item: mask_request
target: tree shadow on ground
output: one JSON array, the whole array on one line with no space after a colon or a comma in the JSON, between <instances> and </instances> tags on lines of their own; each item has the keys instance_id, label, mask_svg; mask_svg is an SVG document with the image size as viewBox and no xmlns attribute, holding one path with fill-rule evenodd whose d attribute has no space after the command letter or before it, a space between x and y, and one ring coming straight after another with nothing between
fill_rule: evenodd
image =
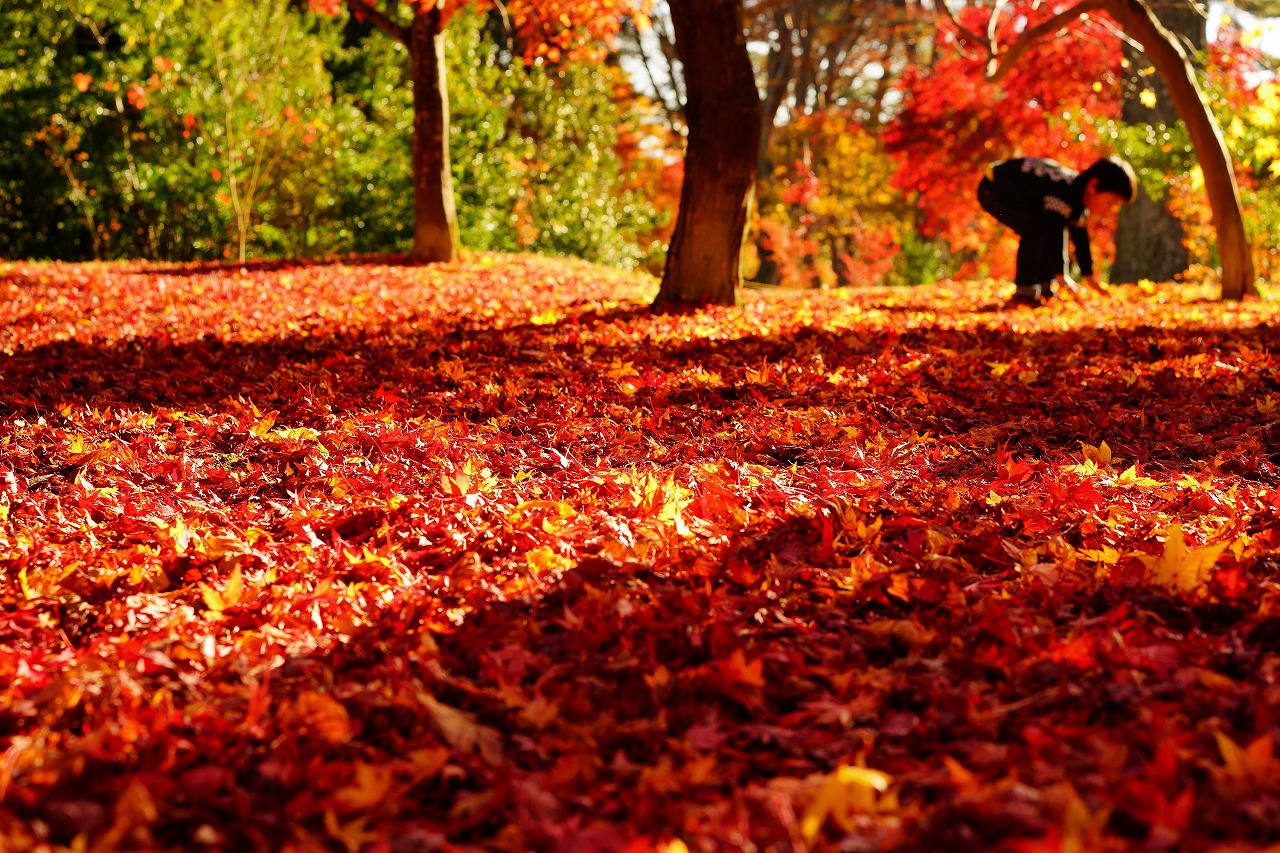
<instances>
[{"instance_id":1,"label":"tree shadow on ground","mask_svg":"<svg viewBox=\"0 0 1280 853\"><path fill-rule=\"evenodd\" d=\"M250 404L295 426L325 429L332 419L389 410L407 416L480 424L501 417L547 419L558 406L573 400L587 429L574 446L589 447L591 421L628 412L668 417L686 426L659 439L707 443L707 451L725 453L744 439L725 440L740 419L754 412L777 418L821 414L865 432L927 433L941 439L1007 443L1033 454L1068 452L1118 435L1134 458L1176 467L1179 453L1200 463L1218 450L1194 439L1194 433L1271 434L1275 426L1245 397L1232 399L1217 378L1237 373L1251 382L1258 396L1280 390L1274 368L1241 369L1220 360L1245 348L1267 353L1275 328L1137 327L1119 335L1100 329L1026 332L1005 328L830 331L810 326L783 337L749 336L721 339L584 344L602 326L631 323L647 315L642 307L624 306L614 310L587 310L549 325L473 328L474 318L460 317L432 329L380 338L359 332L339 335L289 335L250 343L207 338L177 345L151 338L110 343L62 341L0 357L0 416L33 418L69 406L136 409L169 408L206 414ZM765 454L787 464L819 459L838 436L800 434ZM1186 423L1186 441L1173 446L1141 448L1149 418ZM624 363L636 371L633 388L623 393L613 373ZM1163 364L1137 384L1124 377L1135 367ZM1010 377L988 375L985 361L1009 361ZM524 389L492 390L512 378L523 380ZM957 374L957 355L980 353ZM1012 380L1027 367L1037 372L1031 383ZM1209 375L1195 379L1197 358L1208 364Z\"/></svg>"}]
</instances>

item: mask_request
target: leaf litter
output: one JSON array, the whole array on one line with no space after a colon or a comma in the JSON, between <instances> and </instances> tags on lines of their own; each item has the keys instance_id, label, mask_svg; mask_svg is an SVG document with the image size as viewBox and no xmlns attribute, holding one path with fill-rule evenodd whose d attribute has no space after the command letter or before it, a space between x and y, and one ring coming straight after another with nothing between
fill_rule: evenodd
<instances>
[{"instance_id":1,"label":"leaf litter","mask_svg":"<svg viewBox=\"0 0 1280 853\"><path fill-rule=\"evenodd\" d=\"M745 294L741 308L650 314L651 280L567 261L477 255L458 265L266 264L250 267L11 263L0 266L0 839L2 849L579 850L1264 850L1280 841L1275 739L1280 720L1280 417L1275 304L1211 302L1208 284L1118 288L1107 300L1004 311L998 282L947 283L918 288Z\"/></svg>"}]
</instances>

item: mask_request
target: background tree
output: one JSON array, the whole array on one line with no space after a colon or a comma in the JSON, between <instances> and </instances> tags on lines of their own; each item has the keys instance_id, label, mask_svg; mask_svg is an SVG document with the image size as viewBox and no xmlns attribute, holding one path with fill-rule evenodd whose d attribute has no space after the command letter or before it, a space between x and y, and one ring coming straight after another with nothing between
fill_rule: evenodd
<instances>
[{"instance_id":1,"label":"background tree","mask_svg":"<svg viewBox=\"0 0 1280 853\"><path fill-rule=\"evenodd\" d=\"M329 96L328 82L316 44L305 54L298 50L300 42L294 30L303 26L291 13L287 0L247 3L194 0L176 9L177 24L203 34L187 54L169 102L180 113L186 139L197 133L208 143L202 150L216 180L223 188L216 197L231 210L239 261L243 262L262 205L261 194L272 184L279 169L298 148L314 144L320 136L314 123L307 120L308 106Z\"/></svg>"},{"instance_id":2,"label":"background tree","mask_svg":"<svg viewBox=\"0 0 1280 853\"><path fill-rule=\"evenodd\" d=\"M335 30L320 20L286 20L284 2L251 3L246 0L182 3L160 0L138 3L110 0L75 10L48 0L27 0L5 10L6 26L0 29L0 51L5 57L0 95L16 107L0 114L6 143L0 156L0 183L10 203L0 204L0 253L73 258L221 256L228 232L259 243L269 220L283 213L276 203L280 176L313 172L312 182L324 186L334 172L320 169L318 128L344 124L345 106L333 103L321 60ZM262 38L262 31L278 33L278 24L289 37Z\"/></svg>"},{"instance_id":3,"label":"background tree","mask_svg":"<svg viewBox=\"0 0 1280 853\"><path fill-rule=\"evenodd\" d=\"M1188 263L1185 227L1170 210L1164 180L1146 181L1136 202L1120 210L1116 236L1116 253L1109 275L1111 282L1165 281L1184 271ZM1179 123L1178 115L1165 83L1138 47L1126 42L1123 47L1126 61L1122 118L1126 124L1147 135L1167 140L1169 129ZM1157 6L1152 9L1164 25L1195 55L1206 48L1206 15L1188 1ZM1159 185L1152 194L1151 183Z\"/></svg>"},{"instance_id":4,"label":"background tree","mask_svg":"<svg viewBox=\"0 0 1280 853\"><path fill-rule=\"evenodd\" d=\"M670 6L687 95L685 115L688 131L684 178L679 211L656 304L687 303L734 304L742 280L741 257L755 180L761 122L759 94L747 49L741 0L670 0Z\"/></svg>"},{"instance_id":5,"label":"background tree","mask_svg":"<svg viewBox=\"0 0 1280 853\"><path fill-rule=\"evenodd\" d=\"M919 206L917 228L923 236L940 238L952 255L953 274L1012 277L1016 241L975 203L976 183L989 162L1023 154L1052 156L1071 166L1084 167L1112 144L1108 133L1119 122L1122 58L1119 41L1100 19L1084 22L1078 39L1045 41L997 83L986 79L987 43L992 34L1000 40L1016 38L1017 13L993 20L989 8L970 6L938 22L927 55L903 71L897 92L901 100L880 136L898 164L893 183ZM1105 256L1109 236L1103 228L1096 236ZM1011 11L1031 13L1028 7L1017 6Z\"/></svg>"},{"instance_id":6,"label":"background tree","mask_svg":"<svg viewBox=\"0 0 1280 853\"><path fill-rule=\"evenodd\" d=\"M1102 11L1115 21L1126 35L1141 47L1168 87L1169 97L1186 127L1204 175L1205 189L1212 212L1222 266L1222 297L1237 300L1247 293L1256 293L1255 272L1233 165L1220 128L1209 107L1190 60L1176 36L1161 23L1145 0L1082 0L1065 9L1026 27L1003 52L992 42L991 78L999 81L1035 43L1060 33L1068 26L1092 12Z\"/></svg>"},{"instance_id":7,"label":"background tree","mask_svg":"<svg viewBox=\"0 0 1280 853\"><path fill-rule=\"evenodd\" d=\"M223 259L250 258L407 251L412 246L411 91L402 84L408 50L373 26L350 19L286 12L287 0L193 0L101 0L90 15L55 0L22 0L5 10L6 27L0 28L0 94L15 107L0 114L0 257ZM454 176L463 206L459 223L464 241L478 248L576 255L621 266L660 264L667 220L650 201L650 186L668 186L667 160L653 157L640 142L649 114L618 69L587 58L528 64L512 56L509 32L497 14L462 10L453 17L446 61L456 119L451 125ZM673 215L677 199L663 200Z\"/></svg>"},{"instance_id":8,"label":"background tree","mask_svg":"<svg viewBox=\"0 0 1280 853\"><path fill-rule=\"evenodd\" d=\"M749 0L746 11L749 35L758 56L757 73L763 95L761 101L762 125L757 185L761 200L771 203L770 215L761 216L756 247L759 263L753 278L764 283L794 282L798 259L780 249L785 242L795 246L799 233L810 229L802 222L783 223L775 202L784 190L781 183L798 162L793 158L776 159L780 149L773 142L781 129L819 114L846 127L875 134L886 113L886 103L900 71L918 58L925 15L913 0ZM819 233L815 245L833 264L837 275L850 269L837 259L846 254L848 236L860 226L852 224L849 233ZM850 209L852 222L862 218ZM823 181L820 168L814 176Z\"/></svg>"},{"instance_id":9,"label":"background tree","mask_svg":"<svg viewBox=\"0 0 1280 853\"><path fill-rule=\"evenodd\" d=\"M344 3L356 17L369 20L407 48L413 96L413 125L412 162L414 209L414 241L411 255L419 261L448 261L456 258L460 245L449 149L449 108L445 60L445 34L450 18L463 7L481 11L495 4L492 0L392 0L381 10L365 0L312 0L311 7L335 15ZM565 57L599 52L599 41L617 33L626 7L615 0L517 0L501 5L528 60L545 59L554 63Z\"/></svg>"},{"instance_id":10,"label":"background tree","mask_svg":"<svg viewBox=\"0 0 1280 853\"><path fill-rule=\"evenodd\" d=\"M638 146L635 136L646 135L647 105L636 97L622 69L586 59L527 64L511 56L493 12L485 15L465 10L451 21L448 47L454 184L457 189L459 225L464 245L481 250L569 255L622 267L643 265L660 270L668 221L674 217L676 199L650 198L651 191L663 185L662 165Z\"/></svg>"}]
</instances>

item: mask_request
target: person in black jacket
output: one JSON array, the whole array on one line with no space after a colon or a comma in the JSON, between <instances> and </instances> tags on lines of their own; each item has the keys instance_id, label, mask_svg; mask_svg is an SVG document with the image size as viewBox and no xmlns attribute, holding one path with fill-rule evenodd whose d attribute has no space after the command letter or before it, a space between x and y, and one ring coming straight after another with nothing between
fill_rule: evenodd
<instances>
[{"instance_id":1,"label":"person in black jacket","mask_svg":"<svg viewBox=\"0 0 1280 853\"><path fill-rule=\"evenodd\" d=\"M1122 159L1111 157L1100 159L1079 173L1052 160L1039 158L1016 158L991 164L979 184L977 197L982 208L1019 235L1015 281L1015 303L1040 304L1055 296L1055 285L1078 293L1082 291L1070 277L1066 238L1069 234L1083 281L1096 291L1103 292L1094 269L1086 221L1090 217L1106 216L1118 205L1131 203L1137 198L1138 186L1132 166Z\"/></svg>"}]
</instances>

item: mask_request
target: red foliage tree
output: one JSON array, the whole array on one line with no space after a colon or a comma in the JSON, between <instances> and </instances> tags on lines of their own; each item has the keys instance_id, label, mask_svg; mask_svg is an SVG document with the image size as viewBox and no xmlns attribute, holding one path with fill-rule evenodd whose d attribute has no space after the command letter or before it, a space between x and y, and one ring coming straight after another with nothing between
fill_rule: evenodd
<instances>
[{"instance_id":1,"label":"red foliage tree","mask_svg":"<svg viewBox=\"0 0 1280 853\"><path fill-rule=\"evenodd\" d=\"M499 5L495 0L390 0L380 9L367 0L311 0L312 9L336 15L344 3L356 17L368 20L408 48L414 96L413 173L415 220L413 258L424 261L451 261L457 256L459 242L448 149L449 107L445 83L444 38L450 17L464 7L482 10ZM648 0L511 0L500 5L520 44L524 46L526 61L601 56L603 43L619 32L622 18L630 13L641 17Z\"/></svg>"},{"instance_id":2,"label":"red foliage tree","mask_svg":"<svg viewBox=\"0 0 1280 853\"><path fill-rule=\"evenodd\" d=\"M924 233L944 238L953 251L962 253L986 247L998 232L995 221L981 213L975 198L975 187L987 163L1013 156L1049 156L1074 167L1084 167L1106 149L1093 120L1118 118L1121 106L1120 78L1122 58L1120 40L1097 19L1081 24L1079 39L1044 41L998 83L986 79L987 55L971 34L988 32L992 10L968 6L952 20L940 20L937 37L938 55L934 64L908 68L900 84L904 105L885 132L886 148L900 160L895 182L904 190L918 195ZM1012 272L1012 241L994 256L994 273ZM1011 40L1019 15L1006 14L997 23L997 39Z\"/></svg>"},{"instance_id":3,"label":"red foliage tree","mask_svg":"<svg viewBox=\"0 0 1280 853\"><path fill-rule=\"evenodd\" d=\"M1222 265L1222 298L1237 299L1256 291L1256 277L1234 168L1229 149L1181 40L1160 21L1148 0L1077 0L1073 3L1012 8L1003 1L995 3L990 13L996 19L983 36L963 27L971 41L984 46L988 57L986 77L998 83L1020 66L1028 53L1047 43L1068 43L1076 49L1087 43L1081 29L1096 25L1098 12L1106 16L1131 44L1140 47L1167 87L1169 97L1190 138L1203 173L1205 194L1210 207ZM1005 28L1013 27L1012 39L1000 37ZM950 17L950 7L940 4L940 10Z\"/></svg>"}]
</instances>

